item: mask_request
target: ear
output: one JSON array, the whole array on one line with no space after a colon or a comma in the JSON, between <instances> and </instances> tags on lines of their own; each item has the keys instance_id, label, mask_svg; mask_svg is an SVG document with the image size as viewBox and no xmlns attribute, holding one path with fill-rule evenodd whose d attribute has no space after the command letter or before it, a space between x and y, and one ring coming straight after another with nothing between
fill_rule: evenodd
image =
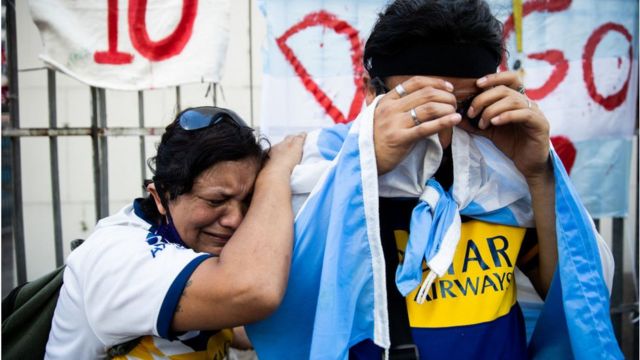
<instances>
[{"instance_id":1,"label":"ear","mask_svg":"<svg viewBox=\"0 0 640 360\"><path fill-rule=\"evenodd\" d=\"M165 214L166 216L166 211L162 203L160 195L158 193L154 183L152 181L147 187L147 191L150 193L154 200L157 208L160 214L164 216Z\"/></svg>"},{"instance_id":2,"label":"ear","mask_svg":"<svg viewBox=\"0 0 640 360\"><path fill-rule=\"evenodd\" d=\"M377 95L376 92L375 86L372 85L370 76L366 70L364 70L363 79L365 90L365 101L367 106L371 104Z\"/></svg>"}]
</instances>

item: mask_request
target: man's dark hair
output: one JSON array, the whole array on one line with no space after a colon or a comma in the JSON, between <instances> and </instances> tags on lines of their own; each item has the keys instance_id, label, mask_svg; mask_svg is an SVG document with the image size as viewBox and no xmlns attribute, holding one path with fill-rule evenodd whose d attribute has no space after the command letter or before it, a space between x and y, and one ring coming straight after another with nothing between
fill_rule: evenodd
<instances>
[{"instance_id":1,"label":"man's dark hair","mask_svg":"<svg viewBox=\"0 0 640 360\"><path fill-rule=\"evenodd\" d=\"M396 0L388 5L379 15L371 33L366 42L364 52L365 68L369 60L376 56L393 56L406 47L425 42L458 45L472 44L489 50L497 59L501 59L503 51L502 28L501 22L494 17L488 4L482 0Z\"/></svg>"},{"instance_id":2,"label":"man's dark hair","mask_svg":"<svg viewBox=\"0 0 640 360\"><path fill-rule=\"evenodd\" d=\"M179 124L180 115L192 109L187 109L176 116L175 120L167 126L157 149L157 155L149 159L147 163L154 174L153 181L160 196L167 202L191 191L195 180L201 173L220 162L250 159L255 161L259 169L267 156L267 151L262 148L261 143L264 139L257 139L252 128L239 125L231 120L226 119L208 127L195 130L185 130ZM145 215L155 220L160 218L152 198L148 197L142 203L142 209Z\"/></svg>"}]
</instances>

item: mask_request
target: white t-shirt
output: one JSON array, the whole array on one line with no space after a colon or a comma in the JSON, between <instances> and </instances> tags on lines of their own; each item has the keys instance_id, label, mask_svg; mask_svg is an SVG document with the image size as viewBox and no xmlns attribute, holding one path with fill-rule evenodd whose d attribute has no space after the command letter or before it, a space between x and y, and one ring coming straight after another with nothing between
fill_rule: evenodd
<instances>
[{"instance_id":1,"label":"white t-shirt","mask_svg":"<svg viewBox=\"0 0 640 360\"><path fill-rule=\"evenodd\" d=\"M70 254L64 274L64 283L58 300L46 349L45 359L86 359L105 358L107 350L113 346L144 335L152 335L171 339L170 328L174 312L186 283L197 266L212 255L204 253L199 253L154 234L155 227L144 220L138 204L134 202L116 214L99 221L95 230L84 243Z\"/></svg>"}]
</instances>

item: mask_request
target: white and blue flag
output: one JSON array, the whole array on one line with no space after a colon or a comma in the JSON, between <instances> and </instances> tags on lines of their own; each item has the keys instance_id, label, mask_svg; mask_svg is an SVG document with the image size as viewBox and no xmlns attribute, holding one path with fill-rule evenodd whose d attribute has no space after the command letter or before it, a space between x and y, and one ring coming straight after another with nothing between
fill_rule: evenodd
<instances>
[{"instance_id":1,"label":"white and blue flag","mask_svg":"<svg viewBox=\"0 0 640 360\"><path fill-rule=\"evenodd\" d=\"M307 136L302 163L294 170L292 181L296 211L294 250L287 292L279 309L267 319L245 327L260 359L347 359L350 347L365 339L371 339L384 349L390 346L384 261L380 237L378 197L419 197L421 201L414 210L411 221L411 233L403 265L399 267L395 279L400 291L405 294L417 288L428 289L431 282L445 273L451 264L460 233L460 215L500 224L527 227L534 226L527 184L512 162L487 139L454 128L452 147L455 179L451 190L447 192L432 178L442 159L442 150L436 135L417 143L411 153L391 172L378 178L373 143L373 113L377 101L364 110L353 123L311 133ZM559 265L529 344L535 358L584 358L600 353L611 358L622 358L612 328L609 315L609 285L612 275L613 262L610 253L597 233L590 216L580 202L557 155L552 149L556 188L556 223ZM421 282L421 264L424 259L431 270L426 280Z\"/></svg>"}]
</instances>

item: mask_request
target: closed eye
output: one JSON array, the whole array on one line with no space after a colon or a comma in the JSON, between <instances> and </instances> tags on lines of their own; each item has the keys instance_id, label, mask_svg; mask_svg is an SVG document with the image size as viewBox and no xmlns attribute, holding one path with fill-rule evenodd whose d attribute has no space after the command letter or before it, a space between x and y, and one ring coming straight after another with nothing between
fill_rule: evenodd
<instances>
[{"instance_id":1,"label":"closed eye","mask_svg":"<svg viewBox=\"0 0 640 360\"><path fill-rule=\"evenodd\" d=\"M222 205L226 203L228 199L225 197L221 197L223 198L212 198L214 199L200 198L204 201L209 205L213 207L217 207Z\"/></svg>"}]
</instances>

